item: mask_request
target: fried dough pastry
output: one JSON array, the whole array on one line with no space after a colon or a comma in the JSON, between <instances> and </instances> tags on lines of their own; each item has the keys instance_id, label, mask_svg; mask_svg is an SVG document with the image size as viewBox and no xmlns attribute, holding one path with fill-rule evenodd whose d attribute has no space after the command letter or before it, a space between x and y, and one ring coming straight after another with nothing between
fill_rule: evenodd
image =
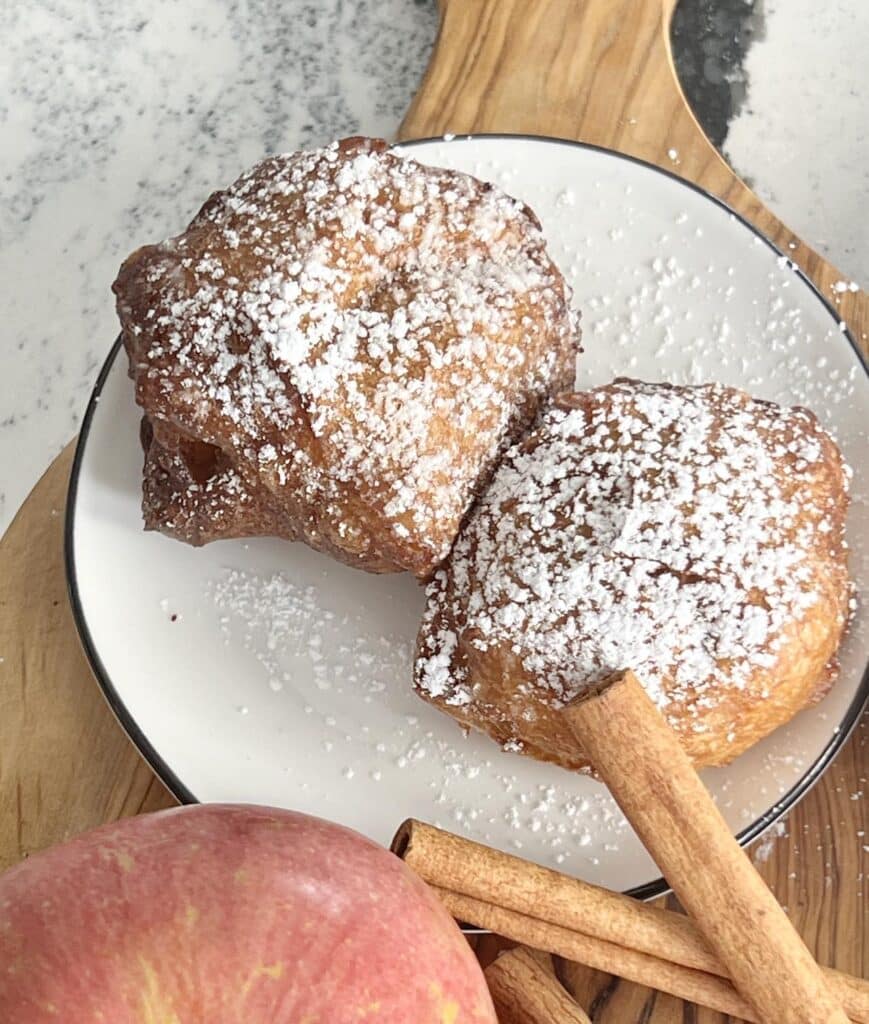
<instances>
[{"instance_id":1,"label":"fried dough pastry","mask_svg":"<svg viewBox=\"0 0 869 1024\"><path fill-rule=\"evenodd\" d=\"M315 151L269 158L209 200L182 236L138 250L124 262L114 288L137 401L146 414L143 511L146 525L196 545L219 538L266 534L301 540L354 566L374 571L409 570L424 578L446 556L463 516L505 448L532 422L543 399L574 382L577 335L564 279L549 258L535 214L496 188L459 172L427 167L388 150L382 141L354 138Z\"/></svg>"},{"instance_id":2,"label":"fried dough pastry","mask_svg":"<svg viewBox=\"0 0 869 1024\"><path fill-rule=\"evenodd\" d=\"M221 449L181 434L163 420L151 421L144 417L141 426L141 440L145 455L143 479L143 508L146 528L159 529L171 535L183 535L191 544L198 545L213 540L238 536L276 536L291 540L295 536L292 524L287 523L265 487L246 481Z\"/></svg>"},{"instance_id":3,"label":"fried dough pastry","mask_svg":"<svg viewBox=\"0 0 869 1024\"><path fill-rule=\"evenodd\" d=\"M618 380L611 385L559 397L530 434L508 452L462 530L450 556L430 581L414 667L417 692L465 725L485 731L505 747L576 770L589 767L558 711L593 682L618 669L633 668L698 766L725 764L827 691L835 676L837 649L848 618L851 595L843 536L849 473L833 440L806 409L785 409L721 385L683 387Z\"/></svg>"}]
</instances>

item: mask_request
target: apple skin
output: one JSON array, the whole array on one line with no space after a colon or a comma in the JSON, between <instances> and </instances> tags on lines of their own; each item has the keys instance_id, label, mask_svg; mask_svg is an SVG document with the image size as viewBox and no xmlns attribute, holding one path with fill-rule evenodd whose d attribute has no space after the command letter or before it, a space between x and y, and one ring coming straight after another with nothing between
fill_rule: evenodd
<instances>
[{"instance_id":1,"label":"apple skin","mask_svg":"<svg viewBox=\"0 0 869 1024\"><path fill-rule=\"evenodd\" d=\"M498 1024L483 976L463 935L432 892L394 855L347 828L294 812L241 805L194 805L123 820L31 857L0 876L0 1021L10 1024L375 1024Z\"/></svg>"}]
</instances>

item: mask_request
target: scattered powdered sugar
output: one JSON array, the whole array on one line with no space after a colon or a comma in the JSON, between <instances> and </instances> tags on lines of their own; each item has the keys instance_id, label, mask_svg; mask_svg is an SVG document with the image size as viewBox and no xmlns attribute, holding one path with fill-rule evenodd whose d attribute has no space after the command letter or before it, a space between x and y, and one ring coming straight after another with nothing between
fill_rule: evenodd
<instances>
[{"instance_id":1,"label":"scattered powdered sugar","mask_svg":"<svg viewBox=\"0 0 869 1024\"><path fill-rule=\"evenodd\" d=\"M833 292L839 295L849 292L857 293L861 287L854 281L837 280L831 287Z\"/></svg>"},{"instance_id":2,"label":"scattered powdered sugar","mask_svg":"<svg viewBox=\"0 0 869 1024\"><path fill-rule=\"evenodd\" d=\"M556 707L605 674L626 667L635 668L659 706L695 716L695 729L704 730L703 716L720 699L751 684L759 700L773 684L782 646L822 593L843 625L849 600L842 537L845 475L836 448L806 410L785 410L716 384L687 389L619 380L549 409L530 438L511 448L428 592L424 645L415 671L422 692L458 707L473 704L475 681L467 651L513 650L527 675L509 684L547 686Z\"/></svg>"},{"instance_id":3,"label":"scattered powdered sugar","mask_svg":"<svg viewBox=\"0 0 869 1024\"><path fill-rule=\"evenodd\" d=\"M241 642L246 650L253 653L265 672L271 689L277 693L299 680L287 667L287 656L304 658L314 690L343 692L350 686L365 703L369 703L396 681L409 677L413 647L411 639L392 636L374 636L353 627L350 617L327 607L322 590L311 584L300 586L280 573L268 576L228 569L212 586L211 598L220 615L220 630L226 643ZM332 728L337 723L327 716L323 723Z\"/></svg>"},{"instance_id":4,"label":"scattered powdered sugar","mask_svg":"<svg viewBox=\"0 0 869 1024\"><path fill-rule=\"evenodd\" d=\"M501 772L492 773L490 761L482 763L485 774L470 803L457 802L451 786L463 778L477 778L480 767L472 767L473 775L456 763L446 760L443 783L434 799L438 809L445 806L449 813L434 816L433 823L440 827L469 835L483 842L496 843L506 828L509 845L515 850L546 849L556 865L571 863L599 864L600 855L618 851L622 840L631 834L630 826L606 790L600 786L578 795L576 783L528 785L520 775Z\"/></svg>"},{"instance_id":5,"label":"scattered powdered sugar","mask_svg":"<svg viewBox=\"0 0 869 1024\"><path fill-rule=\"evenodd\" d=\"M381 803L387 808L381 842L404 814L417 814L444 828L598 879L613 861L630 855L637 839L602 784L563 771L507 756L473 734L465 735L443 716L411 696L409 685L413 635L380 634L363 615L343 612L330 585L294 581L287 574L225 570L209 584L208 596L216 611L225 643L249 652L262 669L262 681L249 671L245 703L234 703L235 712L248 718L263 714L259 686L265 688L267 715L287 738L273 764L296 782L288 798L289 805L346 819L349 805L364 801L364 821L369 821ZM780 791L781 757L769 756L757 765L753 788L770 804ZM796 776L808 761L802 734L788 726L782 731L788 738L787 772ZM725 772L719 769L705 776L720 808L731 815L734 790ZM771 836L781 833L780 825L763 840L754 855L763 857ZM749 824L753 815L741 814L742 823ZM407 807L395 804L407 793Z\"/></svg>"},{"instance_id":6,"label":"scattered powdered sugar","mask_svg":"<svg viewBox=\"0 0 869 1024\"><path fill-rule=\"evenodd\" d=\"M504 443L553 386L572 381L576 334L564 279L549 258L533 213L499 189L464 174L425 167L370 140L352 140L316 151L273 157L252 169L226 191L214 195L184 234L133 254L115 284L139 401L152 418L169 420L185 433L223 449L242 475L267 488L313 546L327 546L425 572L447 553L459 520ZM386 551L368 551L379 532Z\"/></svg>"},{"instance_id":7,"label":"scattered powdered sugar","mask_svg":"<svg viewBox=\"0 0 869 1024\"><path fill-rule=\"evenodd\" d=\"M764 863L768 860L774 849L778 840L788 835L786 821L780 820L774 824L764 832L762 837L753 847L751 851L751 856L755 863Z\"/></svg>"},{"instance_id":8,"label":"scattered powdered sugar","mask_svg":"<svg viewBox=\"0 0 869 1024\"><path fill-rule=\"evenodd\" d=\"M612 350L614 357L606 365L611 377L638 366L636 353L651 351L661 369L655 374L673 383L696 384L723 378L783 403L802 402L811 408L825 422L836 419L836 408L853 400L854 388L860 371L856 363L844 372L831 359L818 363L816 327L807 324L800 304L789 299L794 266L778 264L766 272L768 291L764 303L753 303L751 331L736 338L734 324L746 316L742 292L729 281L732 269L710 262L703 275L688 269L681 254L672 252L626 269L616 288L582 297L586 338L597 338L595 345L587 340L586 349L593 358ZM573 258L573 272L594 277L594 255ZM694 305L704 304L715 311L709 316L686 308L686 294ZM759 366L771 357L777 362L773 373L759 371Z\"/></svg>"},{"instance_id":9,"label":"scattered powdered sugar","mask_svg":"<svg viewBox=\"0 0 869 1024\"><path fill-rule=\"evenodd\" d=\"M283 573L263 574L228 568L209 585L209 597L216 611L225 644L241 647L256 659L277 703L272 713L282 719L286 701L295 715L288 755L305 759L290 766L306 778L306 799L332 799L345 787L381 783L390 794L410 776L417 786L409 814L428 804L428 818L442 827L491 843L507 828L513 849L524 850L528 834L534 837L535 847L549 851L554 863L597 863L604 847L597 848L598 836L612 850L631 829L603 787L561 772L557 781L540 783L512 762L480 755L473 738L465 735L439 713L419 702L411 688L413 636L374 634L365 615L343 614L323 586L295 582ZM313 768L310 755L299 755L304 743L325 754ZM235 706L239 713L251 715L249 704Z\"/></svg>"}]
</instances>

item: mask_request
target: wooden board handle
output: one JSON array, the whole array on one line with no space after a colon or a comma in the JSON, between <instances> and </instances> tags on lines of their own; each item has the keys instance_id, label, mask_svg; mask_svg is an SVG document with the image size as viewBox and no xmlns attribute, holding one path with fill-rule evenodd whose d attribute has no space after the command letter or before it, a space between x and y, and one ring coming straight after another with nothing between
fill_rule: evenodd
<instances>
[{"instance_id":1,"label":"wooden board handle","mask_svg":"<svg viewBox=\"0 0 869 1024\"><path fill-rule=\"evenodd\" d=\"M783 225L736 175L704 134L682 91L672 58L669 28L676 0L440 0L441 26L427 72L400 128L399 137L404 140L453 133L506 132L555 136L605 146L664 167L707 189L749 220L796 262L840 313L864 354L869 354L869 296L864 292L837 292L833 286L844 276Z\"/></svg>"}]
</instances>

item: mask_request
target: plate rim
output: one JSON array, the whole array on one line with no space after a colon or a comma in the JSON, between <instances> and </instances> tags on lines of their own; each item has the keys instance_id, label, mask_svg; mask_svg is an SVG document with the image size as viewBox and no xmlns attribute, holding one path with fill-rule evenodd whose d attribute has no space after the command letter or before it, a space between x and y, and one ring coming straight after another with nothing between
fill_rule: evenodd
<instances>
[{"instance_id":1,"label":"plate rim","mask_svg":"<svg viewBox=\"0 0 869 1024\"><path fill-rule=\"evenodd\" d=\"M77 439L66 496L63 536L63 557L69 603L77 633L91 670L114 717L133 745L158 778L182 805L201 802L176 774L156 748L128 710L102 660L90 630L79 590L74 550L75 516L80 475L91 427L102 390L122 348L122 336L118 335L103 363L89 398ZM843 321L832 304L800 267L743 215L702 187L669 170L635 156L590 143L534 134L494 132L435 136L397 142L390 147L402 150L435 143L447 144L494 139L509 141L540 142L591 151L633 163L668 178L708 200L742 224L773 253L788 260L793 270L835 321L838 333L848 342L865 374L869 379L869 359L864 355L847 325L843 331L839 326ZM867 660L860 683L838 726L816 759L781 798L735 836L739 844L745 847L796 806L818 782L852 733L869 698L869 664ZM645 900L666 894L671 890L662 877L624 891L626 895Z\"/></svg>"}]
</instances>

